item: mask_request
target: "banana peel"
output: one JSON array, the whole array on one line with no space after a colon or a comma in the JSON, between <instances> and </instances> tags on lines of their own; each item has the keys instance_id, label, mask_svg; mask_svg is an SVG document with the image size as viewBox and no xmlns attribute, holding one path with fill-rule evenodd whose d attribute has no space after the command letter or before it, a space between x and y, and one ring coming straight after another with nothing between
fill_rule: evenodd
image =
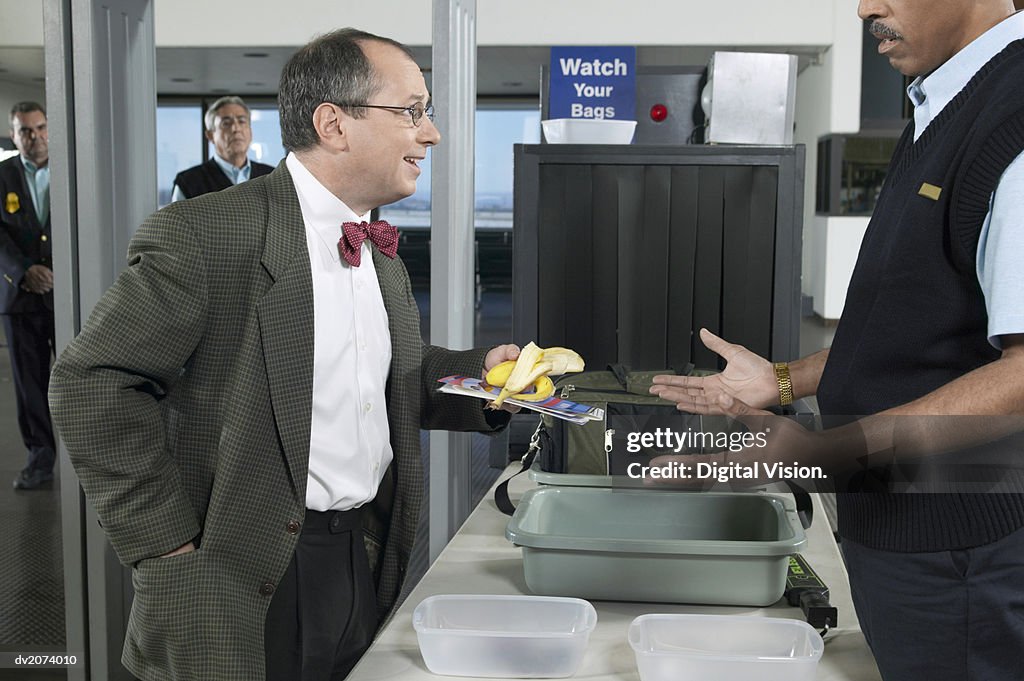
<instances>
[{"instance_id":1,"label":"banana peel","mask_svg":"<svg viewBox=\"0 0 1024 681\"><path fill-rule=\"evenodd\" d=\"M547 388L547 383L537 383L550 375L559 375L583 370L585 363L578 353L566 348L554 347L546 349L538 347L535 343L531 342L522 348L519 357L510 369L505 362L489 371L486 379L489 384L501 387L501 392L490 406L498 409L508 397L538 401L547 397L534 397ZM523 393L532 385L536 386L536 393ZM554 390L551 382L551 391L548 395Z\"/></svg>"},{"instance_id":2,"label":"banana peel","mask_svg":"<svg viewBox=\"0 0 1024 681\"><path fill-rule=\"evenodd\" d=\"M543 350L543 360L550 363L552 367L550 374L559 375L570 373L583 371L585 365L584 361L580 355L574 351L563 347L551 347Z\"/></svg>"}]
</instances>

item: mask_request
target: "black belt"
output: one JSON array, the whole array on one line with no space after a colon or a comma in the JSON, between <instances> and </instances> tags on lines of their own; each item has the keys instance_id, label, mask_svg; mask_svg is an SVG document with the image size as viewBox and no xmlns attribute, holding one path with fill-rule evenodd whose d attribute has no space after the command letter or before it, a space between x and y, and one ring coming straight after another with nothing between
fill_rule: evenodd
<instances>
[{"instance_id":1,"label":"black belt","mask_svg":"<svg viewBox=\"0 0 1024 681\"><path fill-rule=\"evenodd\" d=\"M302 529L303 533L333 534L362 529L362 507L353 509L341 511L317 511L309 509L305 510L305 517Z\"/></svg>"}]
</instances>

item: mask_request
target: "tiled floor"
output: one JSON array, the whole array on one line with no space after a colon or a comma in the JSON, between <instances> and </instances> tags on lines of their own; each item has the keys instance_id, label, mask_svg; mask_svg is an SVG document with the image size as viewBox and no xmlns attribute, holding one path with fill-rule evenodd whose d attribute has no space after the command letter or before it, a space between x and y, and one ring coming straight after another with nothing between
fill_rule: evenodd
<instances>
[{"instance_id":1,"label":"tiled floor","mask_svg":"<svg viewBox=\"0 0 1024 681\"><path fill-rule=\"evenodd\" d=\"M3 521L0 525L0 652L25 652L45 650L65 652L64 602L59 494L56 482L36 491L18 491L13 489L12 480L25 463L25 456L18 432L8 352L5 346L0 349L0 517ZM0 669L0 681L54 681L66 679L65 670L32 670ZM0 330L0 345L5 341Z\"/></svg>"}]
</instances>

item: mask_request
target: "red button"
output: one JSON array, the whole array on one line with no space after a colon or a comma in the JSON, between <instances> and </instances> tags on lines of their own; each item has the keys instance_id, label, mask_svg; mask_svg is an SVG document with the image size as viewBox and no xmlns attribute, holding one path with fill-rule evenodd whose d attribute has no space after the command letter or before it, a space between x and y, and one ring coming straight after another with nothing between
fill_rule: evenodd
<instances>
[{"instance_id":1,"label":"red button","mask_svg":"<svg viewBox=\"0 0 1024 681\"><path fill-rule=\"evenodd\" d=\"M664 121L668 115L667 107L662 104L654 104L650 110L650 116L653 121L658 122Z\"/></svg>"}]
</instances>

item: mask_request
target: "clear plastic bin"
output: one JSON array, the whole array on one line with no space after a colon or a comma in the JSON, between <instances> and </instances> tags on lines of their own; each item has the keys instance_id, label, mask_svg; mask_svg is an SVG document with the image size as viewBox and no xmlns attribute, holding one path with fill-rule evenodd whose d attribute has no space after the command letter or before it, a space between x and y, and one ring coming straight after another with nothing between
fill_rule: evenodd
<instances>
[{"instance_id":1,"label":"clear plastic bin","mask_svg":"<svg viewBox=\"0 0 1024 681\"><path fill-rule=\"evenodd\" d=\"M630 624L628 637L635 654L641 681L813 681L818 663L823 653L823 642L819 633L804 621L746 616L679 614L641 615Z\"/></svg>"},{"instance_id":2,"label":"clear plastic bin","mask_svg":"<svg viewBox=\"0 0 1024 681\"><path fill-rule=\"evenodd\" d=\"M413 621L424 662L431 672L441 675L504 678L559 678L573 676L582 660L590 634L596 625L597 615L592 605L582 599L517 595L436 595L423 600L413 612Z\"/></svg>"}]
</instances>

